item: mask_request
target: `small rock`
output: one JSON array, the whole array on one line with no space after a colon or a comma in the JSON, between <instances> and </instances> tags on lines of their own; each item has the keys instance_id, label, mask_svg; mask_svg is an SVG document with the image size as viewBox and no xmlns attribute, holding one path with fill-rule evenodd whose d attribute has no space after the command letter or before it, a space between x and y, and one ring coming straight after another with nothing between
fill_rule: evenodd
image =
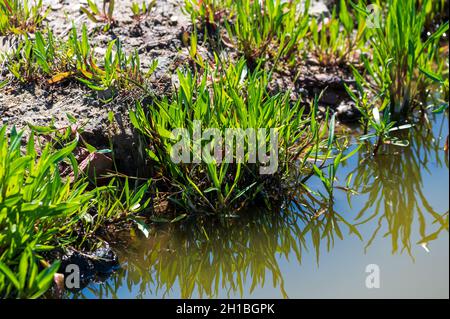
<instances>
[{"instance_id":1,"label":"small rock","mask_svg":"<svg viewBox=\"0 0 450 319\"><path fill-rule=\"evenodd\" d=\"M46 3L51 9L51 10L55 11L60 10L63 6L62 1L58 0L47 0Z\"/></svg>"},{"instance_id":2,"label":"small rock","mask_svg":"<svg viewBox=\"0 0 450 319\"><path fill-rule=\"evenodd\" d=\"M100 47L95 47L94 49L94 53L98 55L99 56L104 56L106 53L106 48Z\"/></svg>"},{"instance_id":3,"label":"small rock","mask_svg":"<svg viewBox=\"0 0 450 319\"><path fill-rule=\"evenodd\" d=\"M56 4L55 4L51 6L51 8L53 11L57 11L63 8L63 5L60 3Z\"/></svg>"},{"instance_id":4,"label":"small rock","mask_svg":"<svg viewBox=\"0 0 450 319\"><path fill-rule=\"evenodd\" d=\"M323 1L319 1L315 0L317 1L311 1L309 11L309 15L317 17L323 17L321 16L328 17L330 16L330 12L329 10Z\"/></svg>"},{"instance_id":5,"label":"small rock","mask_svg":"<svg viewBox=\"0 0 450 319\"><path fill-rule=\"evenodd\" d=\"M320 101L321 102L328 105L334 106L338 104L340 99L341 99L341 93L343 92L339 92L331 89L326 89L322 94Z\"/></svg>"},{"instance_id":6,"label":"small rock","mask_svg":"<svg viewBox=\"0 0 450 319\"><path fill-rule=\"evenodd\" d=\"M76 4L72 4L68 6L67 10L71 13L77 13L81 11L80 9L80 5L78 3Z\"/></svg>"},{"instance_id":7,"label":"small rock","mask_svg":"<svg viewBox=\"0 0 450 319\"><path fill-rule=\"evenodd\" d=\"M99 177L105 174L112 169L113 164L111 158L101 153L90 153L79 165L79 169L85 173L90 177L88 178L94 179Z\"/></svg>"},{"instance_id":8,"label":"small rock","mask_svg":"<svg viewBox=\"0 0 450 319\"><path fill-rule=\"evenodd\" d=\"M178 23L178 18L176 16L172 16L169 21L169 25L172 26L176 26Z\"/></svg>"},{"instance_id":9,"label":"small rock","mask_svg":"<svg viewBox=\"0 0 450 319\"><path fill-rule=\"evenodd\" d=\"M65 289L64 278L65 278L64 274L59 273L55 273L53 278L55 285L55 292L59 299L60 298L61 298Z\"/></svg>"},{"instance_id":10,"label":"small rock","mask_svg":"<svg viewBox=\"0 0 450 319\"><path fill-rule=\"evenodd\" d=\"M359 120L361 116L361 114L359 111L356 107L354 102L352 101L342 101L336 110L338 120L344 123L350 123L355 122Z\"/></svg>"},{"instance_id":11,"label":"small rock","mask_svg":"<svg viewBox=\"0 0 450 319\"><path fill-rule=\"evenodd\" d=\"M327 112L327 108L321 105L319 105L318 108L319 114L325 114Z\"/></svg>"}]
</instances>

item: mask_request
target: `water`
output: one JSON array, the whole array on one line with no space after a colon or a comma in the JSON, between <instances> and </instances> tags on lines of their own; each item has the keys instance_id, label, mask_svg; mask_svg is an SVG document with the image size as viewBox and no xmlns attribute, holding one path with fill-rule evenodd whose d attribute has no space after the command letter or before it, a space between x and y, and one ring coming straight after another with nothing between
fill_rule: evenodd
<instances>
[{"instance_id":1,"label":"water","mask_svg":"<svg viewBox=\"0 0 450 319\"><path fill-rule=\"evenodd\" d=\"M315 196L301 195L281 211L266 212L255 210L247 212L244 217L212 222L181 224L155 229L147 240L136 234L130 242L116 246L123 268L103 282L90 284L79 292L68 294L68 298L229 298L449 298L449 236L448 232L449 192L448 157L443 149L448 132L448 120L443 114L431 117L432 125L429 131L422 122L409 132L410 146L405 148L389 145L375 158L369 158L362 150L339 169L335 198L331 209ZM380 288L366 288L366 266L374 263L379 267ZM311 179L307 185L313 189L321 189L320 181ZM352 177L348 186L359 194L345 189L350 173Z\"/></svg>"}]
</instances>

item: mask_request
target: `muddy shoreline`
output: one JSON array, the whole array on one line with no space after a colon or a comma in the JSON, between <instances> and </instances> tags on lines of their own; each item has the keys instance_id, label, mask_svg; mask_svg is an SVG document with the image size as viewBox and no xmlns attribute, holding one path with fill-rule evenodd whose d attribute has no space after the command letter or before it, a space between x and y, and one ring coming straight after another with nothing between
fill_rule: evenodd
<instances>
[{"instance_id":1,"label":"muddy shoreline","mask_svg":"<svg viewBox=\"0 0 450 319\"><path fill-rule=\"evenodd\" d=\"M86 163L85 173L90 174L88 164L98 165L105 172L113 172L129 176L137 180L156 177L149 159L142 155L144 139L137 133L130 120L129 113L138 101L144 105L156 98L172 96L180 86L176 71L180 67L195 69L194 63L189 55L189 46L183 38L192 34L194 28L189 17L182 10L183 0L159 0L146 17L138 21L131 17L129 3L122 1L117 2L114 14L114 22L107 31L102 24L92 22L79 8L88 4L84 1L48 0L43 3L49 10L45 22L58 38L67 39L73 22L78 27L85 23L96 54L103 56L108 42L117 38L127 54L138 52L140 59L141 67L144 72L151 68L153 61L158 61L158 66L148 79L148 89L137 87L131 90L107 91L92 91L73 78L52 84L45 77L27 85L14 80L6 71L0 74L0 83L5 79L10 82L0 89L0 118L2 125L13 125L19 130L24 129L27 138L28 125L39 127L52 125L56 129L80 129L82 140L87 144L76 148L76 158L81 164ZM290 102L301 101L302 105L309 105L318 95L318 119L323 120L328 114L336 114L337 124L336 130L353 131L361 116L345 87L355 88L355 80L348 62L325 66L307 51L303 56L299 56L294 68L282 63L273 72L267 89L272 94L290 92ZM58 275L64 276L67 264L77 264L81 270L82 289L93 281L102 282L120 269L120 260L115 251L115 245L122 245L121 231L128 233L135 225L132 221L126 220L117 225L102 225L95 235L99 237L87 242L85 250L78 250L70 246L65 249L56 249L44 255L48 261L61 260ZM163 200L157 203L151 202L149 210L139 214L139 218L150 221L151 228L159 223L152 223L150 216L170 215L174 210L171 203L164 198L164 187L161 191ZM336 1L314 1L309 14L319 17L327 17ZM200 39L196 50L208 63L215 58L210 44ZM234 63L241 55L237 48L230 46L223 50L224 56ZM280 185L270 185L279 198L273 198L275 209L285 201L283 190ZM48 296L59 298L64 292L61 283L61 277L55 277L55 284ZM0 49L6 52L16 45L13 37L0 37ZM88 146L101 150L112 150L94 158L89 158ZM349 59L359 61L361 52L357 50ZM273 61L267 61L266 70L271 69ZM89 187L97 187L95 172L93 182ZM110 178L100 181L106 185ZM199 29L199 38L204 34ZM77 229L81 234L85 229Z\"/></svg>"}]
</instances>

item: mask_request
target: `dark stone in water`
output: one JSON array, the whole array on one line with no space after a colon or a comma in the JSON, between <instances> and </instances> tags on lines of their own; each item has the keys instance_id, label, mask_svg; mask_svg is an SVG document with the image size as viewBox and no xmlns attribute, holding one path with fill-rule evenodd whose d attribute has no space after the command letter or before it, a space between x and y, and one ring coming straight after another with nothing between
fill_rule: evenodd
<instances>
[{"instance_id":1,"label":"dark stone in water","mask_svg":"<svg viewBox=\"0 0 450 319\"><path fill-rule=\"evenodd\" d=\"M88 285L92 281L96 279L101 280L108 277L108 275L120 268L117 256L107 245L98 249L91 253L80 252L75 250L71 250L62 256L60 268L58 272L68 276L71 272L66 271L68 265L76 265L79 267L80 275L80 286L77 290L82 289Z\"/></svg>"},{"instance_id":2,"label":"dark stone in water","mask_svg":"<svg viewBox=\"0 0 450 319\"><path fill-rule=\"evenodd\" d=\"M118 259L114 252L108 247L102 247L95 251L92 255L94 258L92 259L94 266L95 271L98 273L107 274L119 268L119 264Z\"/></svg>"},{"instance_id":3,"label":"dark stone in water","mask_svg":"<svg viewBox=\"0 0 450 319\"><path fill-rule=\"evenodd\" d=\"M356 107L354 102L352 101L344 101L339 104L339 105L336 110L337 114L337 117L340 122L347 123L352 123L357 121L361 118L361 114L360 112Z\"/></svg>"}]
</instances>

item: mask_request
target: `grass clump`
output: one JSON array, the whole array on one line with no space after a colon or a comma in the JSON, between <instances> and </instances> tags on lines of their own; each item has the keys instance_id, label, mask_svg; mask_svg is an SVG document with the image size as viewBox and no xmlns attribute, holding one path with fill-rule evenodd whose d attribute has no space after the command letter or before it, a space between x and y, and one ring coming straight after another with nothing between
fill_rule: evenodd
<instances>
[{"instance_id":1,"label":"grass clump","mask_svg":"<svg viewBox=\"0 0 450 319\"><path fill-rule=\"evenodd\" d=\"M0 35L5 35L9 33L20 34L35 32L45 18L49 10L44 10L42 0L35 1L21 0L2 0L0 3Z\"/></svg>"},{"instance_id":2,"label":"grass clump","mask_svg":"<svg viewBox=\"0 0 450 319\"><path fill-rule=\"evenodd\" d=\"M309 6L309 1L306 2L304 12L301 12L297 9L298 1L286 2L282 2L279 0L268 0L263 2L244 0L238 0L234 2L236 12L234 21L226 26L231 40L234 41L237 48L243 55L247 61L250 67L255 67L258 63L270 60L278 61L280 59L295 60L299 47L304 42L298 41L307 33L309 17L307 13Z\"/></svg>"},{"instance_id":3,"label":"grass clump","mask_svg":"<svg viewBox=\"0 0 450 319\"><path fill-rule=\"evenodd\" d=\"M349 11L345 1L341 0L338 14L335 7L334 7L330 18L316 18L312 17L309 27L309 45L310 51L320 64L326 66L341 66L349 62L356 61L354 55L357 49L361 48L363 43L365 32L365 26L358 12L353 12L353 17ZM357 24L357 30L354 29Z\"/></svg>"},{"instance_id":4,"label":"grass clump","mask_svg":"<svg viewBox=\"0 0 450 319\"><path fill-rule=\"evenodd\" d=\"M210 71L199 77L189 72L178 72L180 87L173 100L163 99L155 99L153 104L145 106L137 105L137 110L131 113L131 121L144 138L145 151L155 164L155 179L163 179L173 195L168 198L191 212L207 211L218 212L232 211L243 207L257 197L268 205L272 186L279 192L280 182L288 176L296 161L296 170L303 171L307 168L307 159L319 148L319 127L316 121L314 110L310 116L298 102L291 105L288 93L271 96L267 93L267 77L261 70L248 75L244 59L222 71ZM268 153L258 155L276 154L269 152L274 151L278 154L275 171L268 174L261 174L261 168L267 166L269 161L249 161L254 157L256 145L266 142L277 147L275 151L270 147L263 149ZM172 130L185 130L192 140L184 141L188 154L182 153L188 161L174 161L172 157L176 143L180 142L180 136ZM243 134L235 136L237 140L241 138L242 150L234 152L234 138L226 140L228 129L240 129ZM195 138L196 123L200 123L202 131L207 130L211 133L208 137ZM254 138L248 131L252 129L265 130ZM277 134L270 135L269 128L273 129ZM223 160L226 156L231 156L231 161Z\"/></svg>"},{"instance_id":5,"label":"grass clump","mask_svg":"<svg viewBox=\"0 0 450 319\"><path fill-rule=\"evenodd\" d=\"M18 132L13 128L8 139L5 126L0 129L0 298L36 298L45 293L52 283L54 274L58 271L60 263L56 261L51 264L51 252L56 249L72 248L89 250L102 242L96 232L108 225L114 225L117 229L124 221L140 223L139 214L146 210L149 201L144 199L149 183L132 184L118 176L112 176L105 186L98 186L95 181L101 179L98 175L95 180L78 164L84 141L80 135L69 128L60 131L47 127L37 127L31 132L26 146L22 147L22 132Z\"/></svg>"},{"instance_id":6,"label":"grass clump","mask_svg":"<svg viewBox=\"0 0 450 319\"><path fill-rule=\"evenodd\" d=\"M30 36L25 35L24 41L20 43L16 51L6 61L6 65L14 77L18 80L23 83L35 80L40 77L45 76L51 76L55 74L62 74L70 69L70 56L67 51L67 46L63 46L59 49L52 32L50 30L45 38L43 33L38 31L35 35L33 40Z\"/></svg>"},{"instance_id":7,"label":"grass clump","mask_svg":"<svg viewBox=\"0 0 450 319\"><path fill-rule=\"evenodd\" d=\"M145 79L154 71L155 63L145 75L141 70L140 59L136 52L130 55L125 53L118 38L109 42L103 57L99 59L90 43L86 26L83 25L80 36L75 26L73 27L67 42L56 39L49 28L46 33L37 31L33 39L27 35L12 56L8 58L6 64L13 76L21 82L25 83L42 79L46 79L48 84L55 84L66 79L77 79L91 89L98 91L110 90L113 97L118 91L132 88L136 86L141 87L145 86Z\"/></svg>"},{"instance_id":8,"label":"grass clump","mask_svg":"<svg viewBox=\"0 0 450 319\"><path fill-rule=\"evenodd\" d=\"M233 2L229 0L186 0L183 8L184 12L190 15L191 19L193 23L199 23L204 26L212 30L216 29L223 21L226 16L230 14L232 7Z\"/></svg>"},{"instance_id":9,"label":"grass clump","mask_svg":"<svg viewBox=\"0 0 450 319\"><path fill-rule=\"evenodd\" d=\"M83 75L77 78L91 89L99 91L110 89L126 89L133 85L143 86L144 82L144 78L154 71L156 65L152 66L148 73L144 75L141 71L140 58L136 52L128 56L124 52L120 42L118 39L113 40L108 43L102 62L98 62L94 54L94 50L89 43L86 27L83 25L81 39L79 39L76 28L73 28L69 43L72 52L74 52L76 60L76 70Z\"/></svg>"},{"instance_id":10,"label":"grass clump","mask_svg":"<svg viewBox=\"0 0 450 319\"><path fill-rule=\"evenodd\" d=\"M140 4L137 2L132 2L131 7L132 14L132 18L136 21L139 22L148 16L153 8L154 8L156 4L156 0L153 0L148 3L144 1Z\"/></svg>"},{"instance_id":11,"label":"grass clump","mask_svg":"<svg viewBox=\"0 0 450 319\"><path fill-rule=\"evenodd\" d=\"M34 142L34 134L29 139L25 151L21 152L21 141L22 133L18 133L13 129L8 140L5 126L0 129L0 288L0 297L38 297L46 291L52 282L53 274L58 270L58 262L48 267L41 254L58 246L64 246L75 240L72 234L73 228L80 217L87 212L93 193L86 191L87 184L83 179L73 183L61 177L58 165L64 160L75 169L76 165L72 152L77 144L77 139L60 149L52 149L50 143L42 148L38 156ZM39 261L46 265L45 269L39 272Z\"/></svg>"},{"instance_id":12,"label":"grass clump","mask_svg":"<svg viewBox=\"0 0 450 319\"><path fill-rule=\"evenodd\" d=\"M424 0L419 3L414 0L401 1L397 0L389 0L385 5L379 1L375 2L381 7L387 7L384 18L378 27L366 29L370 40L370 48L373 53L372 59L363 58L367 74L374 83L378 91L389 99L389 111L394 118L403 117L411 113L417 105L415 98L421 90L432 82L422 73L419 69L427 69L435 72L441 70L446 63L439 58L440 46L440 38L449 29L448 21L442 24L438 29L425 40L421 39L425 28L427 13L426 8L430 1ZM361 13L366 14L364 10L359 7L358 9Z\"/></svg>"},{"instance_id":13,"label":"grass clump","mask_svg":"<svg viewBox=\"0 0 450 319\"><path fill-rule=\"evenodd\" d=\"M88 7L81 7L80 10L92 21L96 23L103 22L107 23L108 26L113 25L115 22L113 15L114 14L115 0L103 0L102 9L100 9L96 2L92 0L87 0Z\"/></svg>"},{"instance_id":14,"label":"grass clump","mask_svg":"<svg viewBox=\"0 0 450 319\"><path fill-rule=\"evenodd\" d=\"M388 97L382 94L374 95L370 89L369 84L359 72L353 67L353 75L355 79L355 85L356 89L354 92L349 86L345 85L346 90L350 97L355 103L355 105L361 114L360 122L363 129L363 134L360 138L360 141L366 141L372 139L377 140L374 144L372 154L376 155L383 144L390 144L402 147L405 147L409 145L408 141L397 137L395 132L401 130L408 129L412 126L409 124L397 125L397 122L392 119L389 112L380 112L380 108L382 111L390 102Z\"/></svg>"},{"instance_id":15,"label":"grass clump","mask_svg":"<svg viewBox=\"0 0 450 319\"><path fill-rule=\"evenodd\" d=\"M209 42L214 50L221 50L225 47L230 47L238 51L246 59L250 69L255 69L259 63L263 64L271 59L275 64L280 60L295 61L300 50L305 43L299 40L307 33L309 17L307 13L310 1L306 1L303 13L299 9L299 0L285 2L278 0L256 1L247 0L227 1L208 0L204 1L186 0L184 11L191 15L192 23L200 25L200 29L204 29L205 40Z\"/></svg>"}]
</instances>

